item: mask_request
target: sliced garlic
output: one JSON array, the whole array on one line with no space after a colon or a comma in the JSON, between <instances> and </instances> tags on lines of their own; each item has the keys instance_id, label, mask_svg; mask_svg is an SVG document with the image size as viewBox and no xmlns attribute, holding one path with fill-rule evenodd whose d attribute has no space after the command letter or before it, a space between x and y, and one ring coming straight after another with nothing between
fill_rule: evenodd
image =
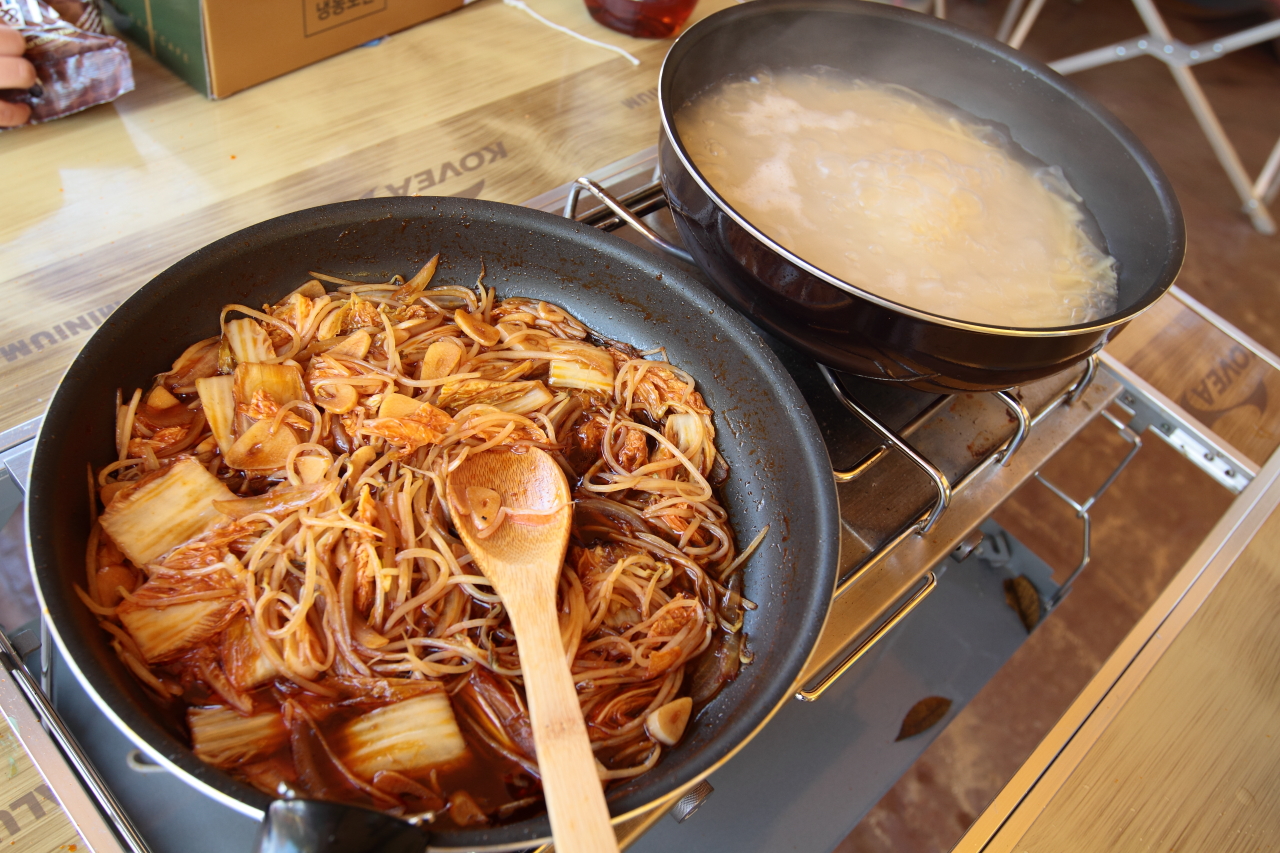
<instances>
[{"instance_id":1,"label":"sliced garlic","mask_svg":"<svg viewBox=\"0 0 1280 853\"><path fill-rule=\"evenodd\" d=\"M645 726L648 733L657 741L668 746L674 746L683 735L691 714L693 700L689 697L681 697L654 710L646 717Z\"/></svg>"},{"instance_id":2,"label":"sliced garlic","mask_svg":"<svg viewBox=\"0 0 1280 853\"><path fill-rule=\"evenodd\" d=\"M486 487L468 486L466 490L466 499L473 521L478 529L482 531L487 529L497 521L502 504L501 496L494 490Z\"/></svg>"},{"instance_id":3,"label":"sliced garlic","mask_svg":"<svg viewBox=\"0 0 1280 853\"><path fill-rule=\"evenodd\" d=\"M421 408L421 401L397 392L384 394L379 404L377 416L381 418L392 417L401 417L412 414Z\"/></svg>"},{"instance_id":4,"label":"sliced garlic","mask_svg":"<svg viewBox=\"0 0 1280 853\"><path fill-rule=\"evenodd\" d=\"M331 464L328 459L318 456L300 456L295 459L294 467L300 481L304 484L315 484L324 478Z\"/></svg>"},{"instance_id":5,"label":"sliced garlic","mask_svg":"<svg viewBox=\"0 0 1280 853\"><path fill-rule=\"evenodd\" d=\"M162 385L156 385L149 393L146 400L148 406L153 409L158 410L168 409L178 405L181 402Z\"/></svg>"},{"instance_id":6,"label":"sliced garlic","mask_svg":"<svg viewBox=\"0 0 1280 853\"><path fill-rule=\"evenodd\" d=\"M289 453L299 442L297 436L288 425L282 424L272 433L272 422L264 419L253 424L233 445L225 456L225 460L230 467L242 470L271 470L283 468Z\"/></svg>"},{"instance_id":7,"label":"sliced garlic","mask_svg":"<svg viewBox=\"0 0 1280 853\"><path fill-rule=\"evenodd\" d=\"M495 346L501 339L501 335L496 328L462 309L456 309L454 316L455 321L463 332L483 346Z\"/></svg>"},{"instance_id":8,"label":"sliced garlic","mask_svg":"<svg viewBox=\"0 0 1280 853\"><path fill-rule=\"evenodd\" d=\"M351 412L359 401L358 393L350 384L328 383L319 380L312 383L315 399L317 404L331 414L345 414Z\"/></svg>"},{"instance_id":9,"label":"sliced garlic","mask_svg":"<svg viewBox=\"0 0 1280 853\"><path fill-rule=\"evenodd\" d=\"M438 379L451 375L457 367L463 357L463 345L453 338L444 338L431 344L425 352L420 369L420 378L425 380Z\"/></svg>"},{"instance_id":10,"label":"sliced garlic","mask_svg":"<svg viewBox=\"0 0 1280 853\"><path fill-rule=\"evenodd\" d=\"M366 330L359 330L350 335L340 343L327 350L327 354L336 357L346 357L358 359L363 359L368 354L372 341L371 335Z\"/></svg>"}]
</instances>

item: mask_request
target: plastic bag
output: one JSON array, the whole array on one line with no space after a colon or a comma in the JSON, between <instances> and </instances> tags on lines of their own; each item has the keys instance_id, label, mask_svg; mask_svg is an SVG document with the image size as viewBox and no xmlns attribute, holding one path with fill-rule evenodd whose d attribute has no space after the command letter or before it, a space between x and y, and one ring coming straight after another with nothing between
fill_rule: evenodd
<instances>
[{"instance_id":1,"label":"plastic bag","mask_svg":"<svg viewBox=\"0 0 1280 853\"><path fill-rule=\"evenodd\" d=\"M127 49L121 40L102 32L101 18L95 5L81 0L55 0L56 5L66 14L75 18L76 24L69 23L52 5L41 0L0 0L0 20L18 30L26 42L25 56L36 69L38 83L29 90L0 90L0 99L29 104L32 111L30 123L46 122L111 100L135 88Z\"/></svg>"}]
</instances>

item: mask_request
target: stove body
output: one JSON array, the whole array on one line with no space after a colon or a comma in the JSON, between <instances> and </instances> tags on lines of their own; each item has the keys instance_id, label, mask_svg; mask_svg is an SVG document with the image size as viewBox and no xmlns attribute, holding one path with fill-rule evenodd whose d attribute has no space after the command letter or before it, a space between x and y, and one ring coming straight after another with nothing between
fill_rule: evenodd
<instances>
[{"instance_id":1,"label":"stove body","mask_svg":"<svg viewBox=\"0 0 1280 853\"><path fill-rule=\"evenodd\" d=\"M837 845L1022 644L1029 630L1006 599L1006 582L1021 577L1028 581L1043 614L1050 612L1088 561L1089 509L1137 450L1146 427L1191 429L1095 358L1073 369L1005 393L940 396L833 373L777 341L769 341L807 398L826 441L838 492L842 520L839 583L826 626L791 700L753 740L705 779L621 827L623 841L637 851L827 851ZM258 824L171 778L165 770L146 761L86 695L48 641L43 683L56 708L156 853L251 850ZM1092 497L1078 502L1045 482L1073 507L1081 523L1082 560L1060 586L1047 565L988 519L995 508L1097 415L1108 418L1133 447ZM613 230L633 219L660 242L676 239L655 175L656 153L651 149L526 203ZM904 715L926 696L950 700L945 714L924 731L901 738ZM25 467L20 452L0 448L1 474L21 481ZM589 199L596 189L626 205L620 214ZM625 227L617 235L652 247L649 237Z\"/></svg>"}]
</instances>

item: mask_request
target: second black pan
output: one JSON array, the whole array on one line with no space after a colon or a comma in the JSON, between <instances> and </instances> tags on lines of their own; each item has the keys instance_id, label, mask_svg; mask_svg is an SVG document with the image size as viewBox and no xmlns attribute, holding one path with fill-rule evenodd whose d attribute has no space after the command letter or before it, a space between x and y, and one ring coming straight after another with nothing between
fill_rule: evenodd
<instances>
[{"instance_id":1,"label":"second black pan","mask_svg":"<svg viewBox=\"0 0 1280 853\"><path fill-rule=\"evenodd\" d=\"M1179 203L1164 173L1141 142L1096 100L1045 65L986 36L924 14L861 0L758 0L718 11L689 28L674 44L663 63L659 87L663 127L659 153L664 187L684 243L722 296L761 327L824 364L846 372L941 393L1004 389L1058 373L1098 350L1170 287L1184 259L1185 233ZM947 317L947 305L904 306L845 282L782 247L730 206L698 171L675 128L673 114L693 96L725 78L753 73L760 68L805 68L824 65L863 78L903 85L1008 127L1013 140L1043 162L1059 166L1093 213L1119 269L1119 306L1116 313L1093 322L1060 328L1024 329L958 321Z\"/></svg>"},{"instance_id":2,"label":"second black pan","mask_svg":"<svg viewBox=\"0 0 1280 853\"><path fill-rule=\"evenodd\" d=\"M509 205L460 199L396 198L347 202L289 214L237 232L189 256L155 278L117 309L73 361L51 403L38 438L28 494L28 536L36 587L58 644L83 685L107 715L145 752L209 795L247 815L260 816L270 798L192 756L178 721L164 714L117 659L103 632L72 589L84 576L84 553L90 521L85 470L113 459L115 390L144 387L192 342L216 334L221 305L272 303L307 280L307 270L376 280L413 273L436 251L442 259L434 284L474 285L483 261L487 281L503 296L533 296L561 304L601 334L647 349L665 346L671 360L691 373L717 415L718 444L733 472L724 497L742 545L767 523L772 532L745 568L745 595L760 606L745 621L754 661L695 719L683 741L654 770L610 793L614 818L634 812L709 772L749 739L790 692L822 628L834 586L839 542L837 503L827 455L810 412L789 376L745 320L676 267L621 240L559 217ZM432 849L516 849L528 847L550 834L545 816L506 826L435 834Z\"/></svg>"}]
</instances>

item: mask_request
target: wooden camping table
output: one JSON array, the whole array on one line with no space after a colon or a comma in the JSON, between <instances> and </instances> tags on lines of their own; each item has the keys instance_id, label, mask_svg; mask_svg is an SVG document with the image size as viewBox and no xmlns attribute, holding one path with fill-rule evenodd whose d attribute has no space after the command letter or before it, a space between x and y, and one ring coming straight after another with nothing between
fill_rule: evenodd
<instances>
[{"instance_id":1,"label":"wooden camping table","mask_svg":"<svg viewBox=\"0 0 1280 853\"><path fill-rule=\"evenodd\" d=\"M669 41L631 39L594 24L580 0L538 0L539 13L558 23L630 51L641 63L635 67L618 54L571 38L496 0L485 0L393 36L378 46L359 48L222 100L211 103L131 45L137 89L113 103L49 124L0 134L4 203L0 205L0 287L6 298L0 316L0 370L9 393L0 416L0 433L41 414L62 371L100 319L153 276L190 252L231 232L286 212L354 198L413 194L475 197L517 203L655 144L659 135L656 78ZM702 0L694 18L733 4L733 0Z\"/></svg>"},{"instance_id":2,"label":"wooden camping table","mask_svg":"<svg viewBox=\"0 0 1280 853\"><path fill-rule=\"evenodd\" d=\"M1103 361L1136 386L1154 387L1166 406L1221 441L1252 478L1208 536L1010 782L956 846L957 853L1092 851L1234 851L1276 849L1280 836L1280 584L1280 360L1176 288L1111 344Z\"/></svg>"},{"instance_id":3,"label":"wooden camping table","mask_svg":"<svg viewBox=\"0 0 1280 853\"><path fill-rule=\"evenodd\" d=\"M4 202L0 207L0 379L8 391L0 415L0 439L42 414L61 372L104 316L150 278L195 249L240 228L289 211L352 198L413 194L459 195L518 203L654 144L658 134L656 79L668 42L632 40L594 25L579 0L537 0L538 11L558 23L630 50L641 65L546 28L521 11L494 0L481 0L455 13L216 102L207 101L138 50L132 51L138 89L115 103L46 125L0 134ZM1150 391L1232 451L1252 478L1220 525L961 844L961 850L1046 849L1120 849L1135 837L1194 840L1189 849L1216 850L1244 832L1280 839L1279 689L1280 630L1275 613L1280 520L1271 514L1280 498L1280 369L1274 357L1176 292L1131 326L1106 355L1113 372ZM732 4L732 0L701 0L695 18ZM50 830L51 845L69 843Z\"/></svg>"}]
</instances>

